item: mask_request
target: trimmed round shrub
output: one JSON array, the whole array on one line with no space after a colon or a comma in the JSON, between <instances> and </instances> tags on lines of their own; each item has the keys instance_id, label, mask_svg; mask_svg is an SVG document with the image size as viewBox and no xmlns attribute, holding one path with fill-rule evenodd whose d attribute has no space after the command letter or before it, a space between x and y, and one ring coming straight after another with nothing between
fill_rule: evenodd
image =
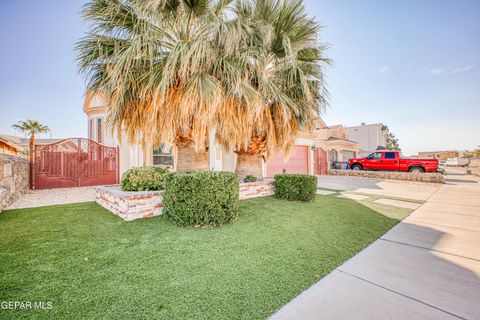
<instances>
[{"instance_id":1,"label":"trimmed round shrub","mask_svg":"<svg viewBox=\"0 0 480 320\"><path fill-rule=\"evenodd\" d=\"M247 175L246 177L245 175L244 182L253 182L257 181L257 178L255 176L251 175Z\"/></svg>"},{"instance_id":2,"label":"trimmed round shrub","mask_svg":"<svg viewBox=\"0 0 480 320\"><path fill-rule=\"evenodd\" d=\"M292 201L301 201L306 202L314 200L316 196L317 184L317 178L314 176L298 174L280 174L275 176L275 197L284 199Z\"/></svg>"},{"instance_id":3,"label":"trimmed round shrub","mask_svg":"<svg viewBox=\"0 0 480 320\"><path fill-rule=\"evenodd\" d=\"M122 175L121 182L121 189L124 191L145 191L164 190L164 177L168 170L159 167L147 166L143 167L138 167L132 168L128 170Z\"/></svg>"},{"instance_id":4,"label":"trimmed round shrub","mask_svg":"<svg viewBox=\"0 0 480 320\"><path fill-rule=\"evenodd\" d=\"M218 226L230 222L236 218L238 214L239 202L239 189L238 176L236 173L224 172L194 172L190 173L172 173L165 176L165 188L163 197L164 207L164 215L178 225L183 226Z\"/></svg>"}]
</instances>

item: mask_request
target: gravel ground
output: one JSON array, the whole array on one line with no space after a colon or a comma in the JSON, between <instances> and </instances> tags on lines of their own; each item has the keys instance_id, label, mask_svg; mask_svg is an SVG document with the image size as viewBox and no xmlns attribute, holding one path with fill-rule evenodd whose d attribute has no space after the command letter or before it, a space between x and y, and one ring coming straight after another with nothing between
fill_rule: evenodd
<instances>
[{"instance_id":1,"label":"gravel ground","mask_svg":"<svg viewBox=\"0 0 480 320\"><path fill-rule=\"evenodd\" d=\"M78 187L76 188L63 188L53 189L35 190L31 190L27 193L21 196L21 198L16 201L6 209L15 209L35 207L63 204L76 203L82 202L95 201L95 196L94 187Z\"/></svg>"}]
</instances>

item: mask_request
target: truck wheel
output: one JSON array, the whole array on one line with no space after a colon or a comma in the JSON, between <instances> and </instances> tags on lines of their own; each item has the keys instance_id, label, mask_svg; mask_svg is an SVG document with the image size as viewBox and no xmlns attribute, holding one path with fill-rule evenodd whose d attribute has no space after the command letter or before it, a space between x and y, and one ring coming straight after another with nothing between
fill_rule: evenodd
<instances>
[{"instance_id":1,"label":"truck wheel","mask_svg":"<svg viewBox=\"0 0 480 320\"><path fill-rule=\"evenodd\" d=\"M351 169L356 171L363 170L362 166L358 164L353 164L355 165L352 165Z\"/></svg>"},{"instance_id":2,"label":"truck wheel","mask_svg":"<svg viewBox=\"0 0 480 320\"><path fill-rule=\"evenodd\" d=\"M409 170L409 172L416 173L423 173L424 171L425 170L421 167L411 167Z\"/></svg>"}]
</instances>

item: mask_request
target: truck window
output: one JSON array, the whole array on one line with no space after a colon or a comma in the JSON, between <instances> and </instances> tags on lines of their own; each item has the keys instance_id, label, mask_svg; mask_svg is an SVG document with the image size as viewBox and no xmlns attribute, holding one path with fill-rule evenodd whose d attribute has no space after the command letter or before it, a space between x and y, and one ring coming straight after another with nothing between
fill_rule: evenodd
<instances>
[{"instance_id":1,"label":"truck window","mask_svg":"<svg viewBox=\"0 0 480 320\"><path fill-rule=\"evenodd\" d=\"M386 152L385 155L385 159L395 159L395 152Z\"/></svg>"},{"instance_id":2,"label":"truck window","mask_svg":"<svg viewBox=\"0 0 480 320\"><path fill-rule=\"evenodd\" d=\"M377 153L373 153L368 156L367 159L380 159L382 158L382 154L379 152L375 152Z\"/></svg>"}]
</instances>

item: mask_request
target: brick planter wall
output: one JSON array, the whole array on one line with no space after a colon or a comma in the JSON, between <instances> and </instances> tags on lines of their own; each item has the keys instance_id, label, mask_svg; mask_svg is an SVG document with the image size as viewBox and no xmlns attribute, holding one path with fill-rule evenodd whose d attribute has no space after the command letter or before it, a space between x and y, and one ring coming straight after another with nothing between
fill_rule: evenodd
<instances>
[{"instance_id":1,"label":"brick planter wall","mask_svg":"<svg viewBox=\"0 0 480 320\"><path fill-rule=\"evenodd\" d=\"M29 161L16 156L0 154L0 212L19 198L21 194L29 190Z\"/></svg>"},{"instance_id":2,"label":"brick planter wall","mask_svg":"<svg viewBox=\"0 0 480 320\"><path fill-rule=\"evenodd\" d=\"M130 192L122 191L119 186L103 186L95 187L96 202L101 206L122 218L124 221L132 221L138 219L158 216L163 213L163 191L148 191ZM268 180L246 183L240 183L240 189L239 198L242 200L257 197L269 196L274 194L274 180Z\"/></svg>"},{"instance_id":3,"label":"brick planter wall","mask_svg":"<svg viewBox=\"0 0 480 320\"><path fill-rule=\"evenodd\" d=\"M274 194L274 179L266 179L262 181L250 182L240 182L240 191L239 196L240 200L258 197L269 196Z\"/></svg>"},{"instance_id":4,"label":"brick planter wall","mask_svg":"<svg viewBox=\"0 0 480 320\"><path fill-rule=\"evenodd\" d=\"M330 175L345 176L352 176L369 178L386 179L408 181L426 182L433 183L444 183L444 175L440 173L413 173L407 172L385 171L378 171L348 170L344 170L330 169L329 172Z\"/></svg>"},{"instance_id":5,"label":"brick planter wall","mask_svg":"<svg viewBox=\"0 0 480 320\"><path fill-rule=\"evenodd\" d=\"M161 215L163 212L163 191L142 191L136 192L126 191L122 191L119 186L101 186L99 187L95 187L96 202L106 209L117 215L126 221L130 221L142 218L147 218Z\"/></svg>"}]
</instances>

